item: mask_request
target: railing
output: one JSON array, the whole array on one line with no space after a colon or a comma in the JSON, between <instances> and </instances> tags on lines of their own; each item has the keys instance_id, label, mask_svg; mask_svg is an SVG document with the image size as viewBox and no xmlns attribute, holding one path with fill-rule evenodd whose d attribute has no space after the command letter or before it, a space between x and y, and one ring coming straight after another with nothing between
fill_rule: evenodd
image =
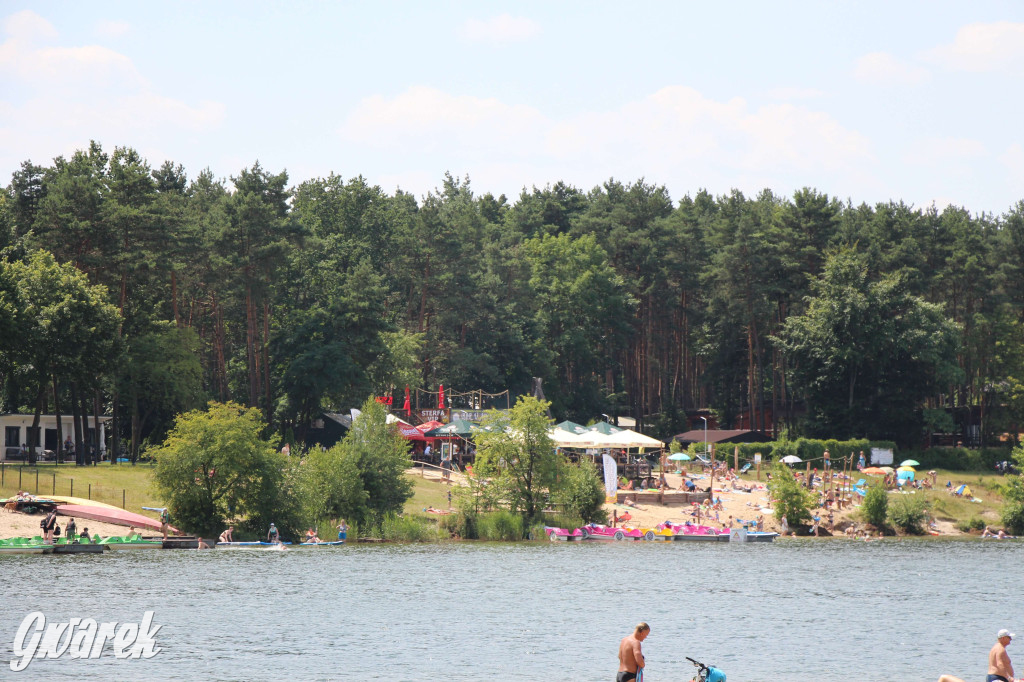
<instances>
[{"instance_id":1,"label":"railing","mask_svg":"<svg viewBox=\"0 0 1024 682\"><path fill-rule=\"evenodd\" d=\"M41 473L38 467L22 465L11 465L5 462L0 462L0 492L9 497L20 491L32 493L38 496L55 495L84 498L126 508L127 496L126 489L109 487L79 480L77 485L74 477L66 476L54 471Z\"/></svg>"}]
</instances>

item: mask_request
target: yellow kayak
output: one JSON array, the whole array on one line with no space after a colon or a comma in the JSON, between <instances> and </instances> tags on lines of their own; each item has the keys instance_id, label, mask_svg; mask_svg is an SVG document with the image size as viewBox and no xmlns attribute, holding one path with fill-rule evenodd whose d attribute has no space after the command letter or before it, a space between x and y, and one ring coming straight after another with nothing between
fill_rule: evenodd
<instances>
[{"instance_id":1,"label":"yellow kayak","mask_svg":"<svg viewBox=\"0 0 1024 682\"><path fill-rule=\"evenodd\" d=\"M96 501L78 497L54 495L48 495L44 496L40 495L39 497L52 500L59 503L99 507L113 509L120 509L120 507Z\"/></svg>"}]
</instances>

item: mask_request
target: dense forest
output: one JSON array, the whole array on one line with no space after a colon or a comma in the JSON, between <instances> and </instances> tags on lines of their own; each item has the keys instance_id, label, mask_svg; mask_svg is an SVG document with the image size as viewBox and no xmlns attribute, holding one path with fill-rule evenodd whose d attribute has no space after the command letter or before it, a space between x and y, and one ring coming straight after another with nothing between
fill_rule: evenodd
<instances>
[{"instance_id":1,"label":"dense forest","mask_svg":"<svg viewBox=\"0 0 1024 682\"><path fill-rule=\"evenodd\" d=\"M422 198L334 175L292 184L286 172L270 172L257 163L224 180L168 162L154 169L131 147L106 152L98 143L44 167L25 161L0 197L0 328L0 375L4 411L113 414L116 437L131 453L164 434L175 414L216 398L259 408L277 433L297 432L322 410L359 406L368 395L393 395L398 405L406 388L528 392L538 376L556 417L585 421L602 413L634 416L643 429L663 437L687 427L686 413L712 409L720 425L762 429L777 434L885 438L918 445L933 431L979 444L1016 429L1024 407L1024 201L997 217L956 207L920 209L900 203L857 206L806 187L787 198L772 193L712 195L702 190L674 201L663 185L613 180L586 191L561 183L522 191L516 199L474 192L468 180L445 175L439 188Z\"/></svg>"}]
</instances>

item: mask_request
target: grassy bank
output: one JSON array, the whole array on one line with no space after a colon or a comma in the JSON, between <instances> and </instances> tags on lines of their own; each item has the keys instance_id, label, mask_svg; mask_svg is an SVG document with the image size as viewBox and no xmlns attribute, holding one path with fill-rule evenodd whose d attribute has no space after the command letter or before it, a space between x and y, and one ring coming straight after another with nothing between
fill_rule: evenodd
<instances>
[{"instance_id":1,"label":"grassy bank","mask_svg":"<svg viewBox=\"0 0 1024 682\"><path fill-rule=\"evenodd\" d=\"M156 517L155 513L142 511L142 506L157 507L162 506L162 502L156 495L152 485L152 465L100 464L93 466L77 466L70 464L39 463L34 466L5 462L0 469L0 496L7 497L15 494L20 490L43 496L52 494L90 499L121 507L123 503L127 510Z\"/></svg>"}]
</instances>

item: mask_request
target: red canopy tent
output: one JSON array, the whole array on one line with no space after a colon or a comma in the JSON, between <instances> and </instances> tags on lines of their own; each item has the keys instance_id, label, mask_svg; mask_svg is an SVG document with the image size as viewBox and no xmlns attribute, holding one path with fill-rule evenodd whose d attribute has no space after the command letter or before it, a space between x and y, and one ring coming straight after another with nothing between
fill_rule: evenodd
<instances>
[{"instance_id":1,"label":"red canopy tent","mask_svg":"<svg viewBox=\"0 0 1024 682\"><path fill-rule=\"evenodd\" d=\"M399 433L408 440L423 441L428 441L435 440L435 438L426 438L424 433L444 425L440 422L432 420L420 425L414 426L403 424L398 424Z\"/></svg>"}]
</instances>

